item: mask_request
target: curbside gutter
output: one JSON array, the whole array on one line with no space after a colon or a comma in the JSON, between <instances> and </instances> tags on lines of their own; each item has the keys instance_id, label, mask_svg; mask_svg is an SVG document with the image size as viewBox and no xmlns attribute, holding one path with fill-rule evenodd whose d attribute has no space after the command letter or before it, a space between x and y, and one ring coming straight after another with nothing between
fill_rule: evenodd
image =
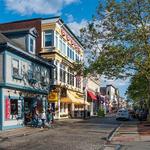
<instances>
[{"instance_id":1,"label":"curbside gutter","mask_svg":"<svg viewBox=\"0 0 150 150\"><path fill-rule=\"evenodd\" d=\"M120 125L115 128L114 129L108 136L106 139L107 142L110 142L116 133L120 128L122 125L123 124L118 124Z\"/></svg>"}]
</instances>

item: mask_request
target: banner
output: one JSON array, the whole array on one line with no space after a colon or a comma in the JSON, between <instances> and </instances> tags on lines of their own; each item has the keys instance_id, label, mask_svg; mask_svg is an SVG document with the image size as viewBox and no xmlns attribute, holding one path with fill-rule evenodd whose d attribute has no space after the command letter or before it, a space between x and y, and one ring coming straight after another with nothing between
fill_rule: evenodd
<instances>
[{"instance_id":1,"label":"banner","mask_svg":"<svg viewBox=\"0 0 150 150\"><path fill-rule=\"evenodd\" d=\"M8 97L6 97L5 104L5 117L6 121L8 119L10 119L10 101Z\"/></svg>"}]
</instances>

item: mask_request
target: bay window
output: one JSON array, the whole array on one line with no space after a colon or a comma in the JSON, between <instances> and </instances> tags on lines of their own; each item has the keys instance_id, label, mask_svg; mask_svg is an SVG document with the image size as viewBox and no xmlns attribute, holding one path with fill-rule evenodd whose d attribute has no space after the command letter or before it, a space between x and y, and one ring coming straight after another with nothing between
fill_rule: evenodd
<instances>
[{"instance_id":1,"label":"bay window","mask_svg":"<svg viewBox=\"0 0 150 150\"><path fill-rule=\"evenodd\" d=\"M65 66L62 64L60 64L60 81L65 83L66 81L66 75Z\"/></svg>"},{"instance_id":2,"label":"bay window","mask_svg":"<svg viewBox=\"0 0 150 150\"><path fill-rule=\"evenodd\" d=\"M44 38L44 44L43 42L44 47L47 47L54 46L53 41L53 36L54 38L53 34L54 36L54 31L52 30L48 30L44 31L44 32L43 36L44 34L43 40Z\"/></svg>"},{"instance_id":3,"label":"bay window","mask_svg":"<svg viewBox=\"0 0 150 150\"><path fill-rule=\"evenodd\" d=\"M55 46L58 50L59 48L59 36L57 32L56 31L55 38Z\"/></svg>"},{"instance_id":4,"label":"bay window","mask_svg":"<svg viewBox=\"0 0 150 150\"><path fill-rule=\"evenodd\" d=\"M77 88L81 88L81 78L82 77L78 76L76 78L76 86Z\"/></svg>"},{"instance_id":5,"label":"bay window","mask_svg":"<svg viewBox=\"0 0 150 150\"><path fill-rule=\"evenodd\" d=\"M74 73L72 73L70 69L68 69L67 78L67 83L70 85L74 86Z\"/></svg>"}]
</instances>

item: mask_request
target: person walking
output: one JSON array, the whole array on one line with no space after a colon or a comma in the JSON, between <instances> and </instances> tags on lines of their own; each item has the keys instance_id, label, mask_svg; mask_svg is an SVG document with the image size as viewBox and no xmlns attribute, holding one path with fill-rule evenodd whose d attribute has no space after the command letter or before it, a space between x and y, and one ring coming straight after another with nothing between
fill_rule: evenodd
<instances>
[{"instance_id":1,"label":"person walking","mask_svg":"<svg viewBox=\"0 0 150 150\"><path fill-rule=\"evenodd\" d=\"M42 123L41 127L44 128L45 126L46 115L44 109L41 114L41 117Z\"/></svg>"},{"instance_id":2,"label":"person walking","mask_svg":"<svg viewBox=\"0 0 150 150\"><path fill-rule=\"evenodd\" d=\"M48 108L47 111L47 120L48 124L51 124L52 118L52 112L50 108Z\"/></svg>"}]
</instances>

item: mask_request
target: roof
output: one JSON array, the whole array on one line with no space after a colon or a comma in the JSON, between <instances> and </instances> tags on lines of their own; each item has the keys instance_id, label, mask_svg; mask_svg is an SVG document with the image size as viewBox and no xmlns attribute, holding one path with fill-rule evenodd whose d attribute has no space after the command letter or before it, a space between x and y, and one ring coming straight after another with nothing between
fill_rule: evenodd
<instances>
[{"instance_id":1,"label":"roof","mask_svg":"<svg viewBox=\"0 0 150 150\"><path fill-rule=\"evenodd\" d=\"M57 17L44 18L42 18L42 20L46 20L51 19L49 20L54 19L56 19L53 21L58 21L59 20L64 26L68 31L69 32L72 34L79 44L83 47L83 45L79 39L77 37L71 30L64 22L61 18L60 16L55 16Z\"/></svg>"},{"instance_id":2,"label":"roof","mask_svg":"<svg viewBox=\"0 0 150 150\"><path fill-rule=\"evenodd\" d=\"M5 45L3 46L7 46L13 49L14 49L14 53L16 50L17 54L21 54L25 55L31 59L33 59L42 63L49 66L54 67L56 67L48 62L48 61L41 57L40 56L32 55L24 51L19 45L19 44L16 43L12 41L4 35L1 33L0 34L0 46Z\"/></svg>"},{"instance_id":3,"label":"roof","mask_svg":"<svg viewBox=\"0 0 150 150\"><path fill-rule=\"evenodd\" d=\"M79 39L77 37L71 30L64 22L61 18L60 16L52 16L54 17L42 18L35 18L24 20L19 20L12 22L0 23L0 25L10 24L13 23L17 23L30 21L37 20L45 20L52 19L56 19L60 20L60 21L68 31L72 34L79 44L83 47L83 45Z\"/></svg>"},{"instance_id":4,"label":"roof","mask_svg":"<svg viewBox=\"0 0 150 150\"><path fill-rule=\"evenodd\" d=\"M41 20L43 18L31 18L33 19L20 20L18 20L10 22L0 23L0 26L2 24L6 24L15 23L24 22L36 20Z\"/></svg>"},{"instance_id":5,"label":"roof","mask_svg":"<svg viewBox=\"0 0 150 150\"><path fill-rule=\"evenodd\" d=\"M17 47L20 46L18 44L12 41L5 36L1 33L0 34L0 45L9 43Z\"/></svg>"}]
</instances>

